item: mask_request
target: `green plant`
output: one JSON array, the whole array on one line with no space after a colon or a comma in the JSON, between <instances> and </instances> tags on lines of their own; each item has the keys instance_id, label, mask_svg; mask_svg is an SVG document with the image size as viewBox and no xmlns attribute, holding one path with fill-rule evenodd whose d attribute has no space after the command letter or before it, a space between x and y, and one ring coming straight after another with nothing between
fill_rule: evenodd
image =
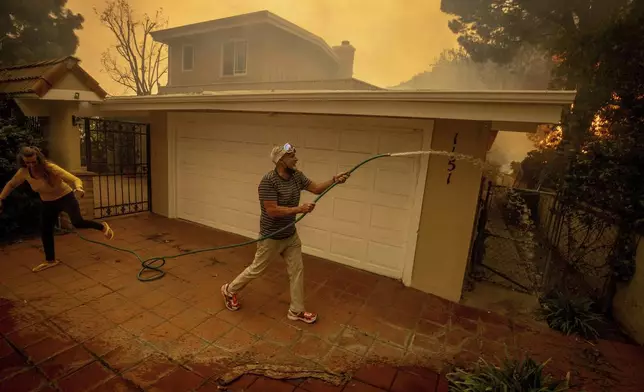
<instances>
[{"instance_id":1,"label":"green plant","mask_svg":"<svg viewBox=\"0 0 644 392\"><path fill-rule=\"evenodd\" d=\"M541 308L539 312L542 318L546 320L550 328L561 332L567 335L577 334L585 338L598 338L598 332L592 325L602 321L602 316L593 311L594 302L589 299L565 295L560 292L554 292L541 298L540 301Z\"/></svg>"},{"instance_id":2,"label":"green plant","mask_svg":"<svg viewBox=\"0 0 644 392\"><path fill-rule=\"evenodd\" d=\"M521 361L517 360L506 359L500 367L488 363L482 359L478 361L474 369L470 371L459 369L446 375L449 382L450 391L456 392L561 392L570 390L569 379L557 380L543 372L548 361L539 364L531 358L527 357Z\"/></svg>"}]
</instances>

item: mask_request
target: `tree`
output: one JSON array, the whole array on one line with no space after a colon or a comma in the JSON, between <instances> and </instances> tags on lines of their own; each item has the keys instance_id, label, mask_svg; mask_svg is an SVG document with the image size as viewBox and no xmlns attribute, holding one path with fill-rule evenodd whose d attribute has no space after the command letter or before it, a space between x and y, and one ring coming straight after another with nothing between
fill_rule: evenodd
<instances>
[{"instance_id":1,"label":"tree","mask_svg":"<svg viewBox=\"0 0 644 392\"><path fill-rule=\"evenodd\" d=\"M625 15L635 2L631 0L572 0L561 2L553 0L441 0L441 10L456 17L449 22L449 27L458 37L458 42L475 61L491 60L500 63L510 62L524 45L530 45L541 49L550 55L557 65L550 86L555 88L577 89L578 93L574 108L567 113L563 131L564 146L571 151L579 151L595 114L610 99L610 94L600 94L591 90L588 84L593 77L599 57L598 51L592 46L599 31L614 23Z\"/></svg>"},{"instance_id":2,"label":"tree","mask_svg":"<svg viewBox=\"0 0 644 392\"><path fill-rule=\"evenodd\" d=\"M65 7L67 0L32 0L28 1L20 0L1 0L0 5L0 65L3 67L23 63L28 63L74 55L79 43L75 30L81 29L84 18L79 14L75 14Z\"/></svg>"},{"instance_id":3,"label":"tree","mask_svg":"<svg viewBox=\"0 0 644 392\"><path fill-rule=\"evenodd\" d=\"M102 64L111 79L139 95L150 95L167 72L166 62L167 58L167 48L162 44L153 40L150 33L155 30L167 26L168 20L164 19L162 9L157 10L153 17L147 14L143 15L141 19L137 19L135 13L128 0L109 0L102 11L95 11L103 25L110 29L117 41L116 45L102 53Z\"/></svg>"}]
</instances>

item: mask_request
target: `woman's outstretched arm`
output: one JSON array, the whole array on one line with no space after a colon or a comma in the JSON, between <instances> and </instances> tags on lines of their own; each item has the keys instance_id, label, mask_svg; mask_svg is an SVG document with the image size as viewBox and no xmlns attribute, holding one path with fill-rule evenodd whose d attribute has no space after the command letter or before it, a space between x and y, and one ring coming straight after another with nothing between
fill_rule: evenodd
<instances>
[{"instance_id":1,"label":"woman's outstretched arm","mask_svg":"<svg viewBox=\"0 0 644 392\"><path fill-rule=\"evenodd\" d=\"M20 168L12 178L12 179L7 182L0 194L0 202L7 198L13 190L22 184L26 179L25 175L26 171L24 168Z\"/></svg>"}]
</instances>

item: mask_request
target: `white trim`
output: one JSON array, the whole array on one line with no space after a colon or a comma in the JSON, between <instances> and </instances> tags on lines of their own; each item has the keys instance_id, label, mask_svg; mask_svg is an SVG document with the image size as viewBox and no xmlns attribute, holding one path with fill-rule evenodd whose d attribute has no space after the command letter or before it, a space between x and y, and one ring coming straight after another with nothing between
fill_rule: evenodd
<instances>
[{"instance_id":1,"label":"white trim","mask_svg":"<svg viewBox=\"0 0 644 392\"><path fill-rule=\"evenodd\" d=\"M420 218L423 208L423 204L427 174L429 169L429 155L423 155L419 157L420 165L414 198L414 204L411 212L411 216L408 233L408 240L403 264L402 281L405 286L410 287L412 283L413 271L415 261L417 240L418 240L418 233L420 225ZM435 121L430 121L432 122L423 128L423 135L422 150L426 151L430 150L435 126Z\"/></svg>"},{"instance_id":2,"label":"white trim","mask_svg":"<svg viewBox=\"0 0 644 392\"><path fill-rule=\"evenodd\" d=\"M182 47L181 60L182 72L190 72L194 70L195 66L195 52L194 45L190 44L183 44ZM192 50L192 68L189 69L185 68L185 51L189 46Z\"/></svg>"},{"instance_id":3,"label":"white trim","mask_svg":"<svg viewBox=\"0 0 644 392\"><path fill-rule=\"evenodd\" d=\"M168 125L167 132L168 154L167 160L168 164L168 187L167 191L168 197L168 217L172 219L177 218L177 173L178 167L176 154L178 133L176 127L178 126L178 122L173 118L172 113L168 113L168 116L166 120Z\"/></svg>"},{"instance_id":4,"label":"white trim","mask_svg":"<svg viewBox=\"0 0 644 392\"><path fill-rule=\"evenodd\" d=\"M45 95L40 98L42 100L70 101L83 102L103 102L103 99L96 94L95 92L86 90L79 90L57 89L53 88L48 91Z\"/></svg>"},{"instance_id":5,"label":"white trim","mask_svg":"<svg viewBox=\"0 0 644 392\"><path fill-rule=\"evenodd\" d=\"M493 121L491 124L491 130L511 132L536 133L537 129L540 124L536 123L519 123L513 122Z\"/></svg>"},{"instance_id":6,"label":"white trim","mask_svg":"<svg viewBox=\"0 0 644 392\"><path fill-rule=\"evenodd\" d=\"M571 105L576 92L547 91L477 91L473 92L453 91L357 91L328 91L228 92L107 98L101 105L101 110L116 111L166 110L171 111L215 111L281 113L319 114L436 119L453 119L483 121L499 121L519 123L560 123L562 111Z\"/></svg>"},{"instance_id":7,"label":"white trim","mask_svg":"<svg viewBox=\"0 0 644 392\"><path fill-rule=\"evenodd\" d=\"M466 90L441 91L437 90L414 90L410 91L388 90L343 90L339 91L319 90L281 90L270 91L263 90L259 91L235 91L205 92L201 94L180 94L107 97L105 104L114 103L179 103L252 102L301 101L384 101L462 103L496 103L523 104L572 105L577 91L485 90L470 91Z\"/></svg>"},{"instance_id":8,"label":"white trim","mask_svg":"<svg viewBox=\"0 0 644 392\"><path fill-rule=\"evenodd\" d=\"M227 40L221 44L220 52L221 54L220 75L219 75L221 79L226 79L240 77L248 75L248 52L249 54L248 45L248 40L240 38L235 38ZM236 44L239 42L244 42L246 45L246 65L244 73L236 73L236 62L237 58L236 53L237 53ZM233 75L224 75L224 46L229 43L233 43Z\"/></svg>"}]
</instances>

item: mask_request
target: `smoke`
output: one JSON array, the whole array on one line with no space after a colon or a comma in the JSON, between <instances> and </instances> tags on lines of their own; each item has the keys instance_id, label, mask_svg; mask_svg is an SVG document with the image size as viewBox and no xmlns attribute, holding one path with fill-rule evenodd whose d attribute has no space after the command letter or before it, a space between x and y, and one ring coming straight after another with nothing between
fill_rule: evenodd
<instances>
[{"instance_id":1,"label":"smoke","mask_svg":"<svg viewBox=\"0 0 644 392\"><path fill-rule=\"evenodd\" d=\"M549 56L539 50L532 47L523 47L509 63L503 64L498 64L491 61L481 62L475 62L462 50L447 50L441 53L429 70L416 75L409 80L391 88L396 89L463 90L544 90L548 88L552 67L552 62Z\"/></svg>"},{"instance_id":2,"label":"smoke","mask_svg":"<svg viewBox=\"0 0 644 392\"><path fill-rule=\"evenodd\" d=\"M463 50L446 50L437 58L428 71L416 75L409 80L391 88L393 89L436 90L547 90L551 78L552 64L551 58L544 53L532 47L523 47L508 64L498 64L491 61L477 63L470 59ZM534 143L523 133L500 131L488 154L487 161L500 165L502 171L509 172L511 161L522 161L526 156L528 152L534 149Z\"/></svg>"}]
</instances>

